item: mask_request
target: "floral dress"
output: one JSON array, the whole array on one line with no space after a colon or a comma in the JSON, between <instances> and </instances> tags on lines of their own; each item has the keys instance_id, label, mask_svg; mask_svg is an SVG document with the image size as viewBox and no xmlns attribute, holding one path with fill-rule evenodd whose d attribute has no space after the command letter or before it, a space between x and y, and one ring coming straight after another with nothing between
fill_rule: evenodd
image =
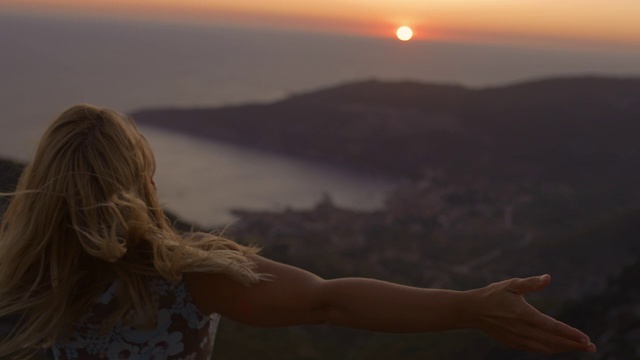
<instances>
[{"instance_id":1,"label":"floral dress","mask_svg":"<svg viewBox=\"0 0 640 360\"><path fill-rule=\"evenodd\" d=\"M119 282L115 283L99 297L93 308L87 315L82 317L69 339L63 343L56 343L52 349L53 354L56 359L134 359L150 360L209 359L212 353L214 340L220 315L207 316L198 309L192 300L184 281L173 284L161 278L155 278L150 283L154 302L158 307L156 328L151 330L141 330L129 325L118 324L108 333L100 332L102 322L113 308L113 302Z\"/></svg>"}]
</instances>

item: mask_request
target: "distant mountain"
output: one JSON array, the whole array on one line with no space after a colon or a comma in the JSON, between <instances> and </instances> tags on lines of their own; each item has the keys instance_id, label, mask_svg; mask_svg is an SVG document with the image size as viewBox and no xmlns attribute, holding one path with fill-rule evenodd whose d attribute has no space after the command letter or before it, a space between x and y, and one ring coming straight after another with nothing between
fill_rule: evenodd
<instances>
[{"instance_id":1,"label":"distant mountain","mask_svg":"<svg viewBox=\"0 0 640 360\"><path fill-rule=\"evenodd\" d=\"M215 140L230 142L366 171L404 176L435 168L445 170L450 176L460 178L480 176L492 179L518 179L529 178L553 181L590 182L607 178L628 183L640 181L638 166L640 162L640 79L583 77L542 80L506 86L474 89L451 85L438 85L409 82L363 81L292 96L285 100L268 104L254 104L208 109L155 109L138 111L132 114L138 122Z\"/></svg>"}]
</instances>

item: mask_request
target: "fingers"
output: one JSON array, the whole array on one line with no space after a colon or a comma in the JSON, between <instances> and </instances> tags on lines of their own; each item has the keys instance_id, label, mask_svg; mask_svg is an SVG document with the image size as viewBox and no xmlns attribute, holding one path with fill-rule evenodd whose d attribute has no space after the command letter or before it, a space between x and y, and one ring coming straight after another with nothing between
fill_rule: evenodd
<instances>
[{"instance_id":1,"label":"fingers","mask_svg":"<svg viewBox=\"0 0 640 360\"><path fill-rule=\"evenodd\" d=\"M552 354L573 351L595 351L595 347L584 333L568 325L554 319L540 312L525 301L523 295L529 292L543 290L550 282L550 275L542 275L542 276L519 279L513 279L498 283L492 284L493 296L487 299L492 306L489 306L492 321L484 328L488 333L508 346L518 349L548 354Z\"/></svg>"},{"instance_id":2,"label":"fingers","mask_svg":"<svg viewBox=\"0 0 640 360\"><path fill-rule=\"evenodd\" d=\"M509 284L508 289L512 292L519 295L523 295L527 293L541 290L545 288L550 282L550 277L547 273L545 275L520 279L513 279L511 283Z\"/></svg>"},{"instance_id":3,"label":"fingers","mask_svg":"<svg viewBox=\"0 0 640 360\"><path fill-rule=\"evenodd\" d=\"M547 354L555 354L573 351L581 351L594 352L596 349L595 345L591 343L586 336L583 338L584 342L570 338L555 335L533 325L520 324L520 326L515 326L505 327L495 332L491 332L490 335L507 346L518 350L531 351Z\"/></svg>"},{"instance_id":4,"label":"fingers","mask_svg":"<svg viewBox=\"0 0 640 360\"><path fill-rule=\"evenodd\" d=\"M530 311L525 311L522 316L526 322L546 333L562 338L570 339L576 342L589 342L588 336L578 330L540 312L527 303L526 308ZM521 279L514 279L508 288L512 292L522 295L528 292L537 291L546 287L550 282L550 276L547 274L540 276Z\"/></svg>"},{"instance_id":5,"label":"fingers","mask_svg":"<svg viewBox=\"0 0 640 360\"><path fill-rule=\"evenodd\" d=\"M557 337L542 333L537 332L532 334L533 336L529 338L522 339L520 344L523 344L523 349L530 351L540 352L546 354L555 354L573 351L593 352L597 351L595 345L587 341L587 343L576 342L565 338Z\"/></svg>"},{"instance_id":6,"label":"fingers","mask_svg":"<svg viewBox=\"0 0 640 360\"><path fill-rule=\"evenodd\" d=\"M586 351L585 346L581 344L579 345L573 344L551 343L547 340L542 341L531 339L522 339L518 347L517 348L521 350L541 353L547 355L557 354L564 353L572 351Z\"/></svg>"},{"instance_id":7,"label":"fingers","mask_svg":"<svg viewBox=\"0 0 640 360\"><path fill-rule=\"evenodd\" d=\"M576 329L553 318L539 312L532 308L536 314L528 319L529 324L543 332L552 336L568 339L574 342L581 343L589 343L589 339L587 335Z\"/></svg>"},{"instance_id":8,"label":"fingers","mask_svg":"<svg viewBox=\"0 0 640 360\"><path fill-rule=\"evenodd\" d=\"M555 353L571 351L595 351L595 345L591 343L588 336L579 330L542 313L530 306L530 315L522 317L529 325L521 331L521 335L530 340L533 347L541 350L533 350L546 353ZM543 352L542 348L548 349ZM534 342L539 345L533 345Z\"/></svg>"},{"instance_id":9,"label":"fingers","mask_svg":"<svg viewBox=\"0 0 640 360\"><path fill-rule=\"evenodd\" d=\"M591 343L586 336L576 341L575 339L554 335L537 328L533 328L527 332L528 337L523 340L529 349L530 350L540 352L547 354L553 354L574 351L595 351L595 345Z\"/></svg>"}]
</instances>

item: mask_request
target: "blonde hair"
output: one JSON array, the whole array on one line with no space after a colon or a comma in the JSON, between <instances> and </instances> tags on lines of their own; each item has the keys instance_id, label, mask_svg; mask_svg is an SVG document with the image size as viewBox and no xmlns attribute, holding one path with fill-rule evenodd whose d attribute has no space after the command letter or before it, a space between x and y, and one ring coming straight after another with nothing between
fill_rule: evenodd
<instances>
[{"instance_id":1,"label":"blonde hair","mask_svg":"<svg viewBox=\"0 0 640 360\"><path fill-rule=\"evenodd\" d=\"M253 263L248 256L257 250L211 234L199 233L181 237L166 218L158 203L152 178L156 164L149 145L130 118L114 111L83 104L70 107L57 117L45 133L32 161L23 172L0 226L0 316L17 315L20 319L16 327L0 345L0 356L47 347L67 336L80 316L90 308L98 295L116 280L121 281L118 302L119 307L108 323L112 326L119 319L127 319L134 313L152 323L155 316L155 309L149 309L151 295L145 284L150 277L161 276L171 281L179 281L184 272L214 272L227 274L239 282L247 284L258 281L261 277L254 272Z\"/></svg>"}]
</instances>

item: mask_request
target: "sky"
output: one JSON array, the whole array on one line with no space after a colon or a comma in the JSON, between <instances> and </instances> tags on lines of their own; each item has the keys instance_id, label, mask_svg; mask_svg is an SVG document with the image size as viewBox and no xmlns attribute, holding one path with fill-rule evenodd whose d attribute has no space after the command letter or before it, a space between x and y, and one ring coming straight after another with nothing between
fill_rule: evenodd
<instances>
[{"instance_id":1,"label":"sky","mask_svg":"<svg viewBox=\"0 0 640 360\"><path fill-rule=\"evenodd\" d=\"M90 17L94 16L153 21L163 21L273 28L313 32L326 32L358 36L391 37L398 26L407 25L414 29L414 41L457 41L475 43L519 44L542 47L565 47L591 49L606 48L622 51L626 48L640 45L640 0L385 0L143 0L0 0L0 12L31 13Z\"/></svg>"}]
</instances>

